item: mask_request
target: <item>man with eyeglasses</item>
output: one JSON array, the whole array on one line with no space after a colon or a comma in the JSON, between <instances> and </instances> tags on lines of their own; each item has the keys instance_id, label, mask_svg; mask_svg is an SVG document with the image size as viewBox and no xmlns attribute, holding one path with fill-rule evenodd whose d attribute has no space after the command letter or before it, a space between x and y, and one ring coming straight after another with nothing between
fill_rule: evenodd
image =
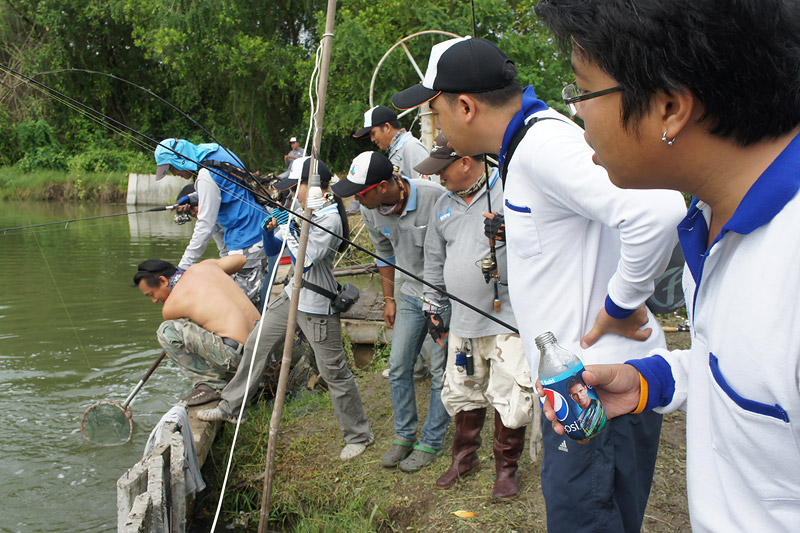
<instances>
[{"instance_id":1,"label":"man with eyeglasses","mask_svg":"<svg viewBox=\"0 0 800 533\"><path fill-rule=\"evenodd\" d=\"M517 68L495 45L483 39L457 38L433 46L424 82L392 96L395 107L411 109L427 101L437 116L437 124L459 154L498 153L504 185L505 236L510 300L534 379L538 374L539 353L533 339L544 331L553 331L564 347L580 355L585 363L620 362L665 344L664 334L657 320L644 304L654 289L654 279L664 271L677 239L675 227L686 211L681 195L671 191L632 191L615 188L604 169L593 163L593 152L583 139L582 129L538 99L532 87L524 89L516 82ZM654 470L661 425L660 414L631 414L609 421L608 428L583 446L555 433L544 416L542 479L549 531L640 531ZM487 227L487 234L500 239L501 222L495 217ZM574 106L594 95L575 94ZM596 97L619 98L617 89Z\"/></svg>"},{"instance_id":2,"label":"man with eyeglasses","mask_svg":"<svg viewBox=\"0 0 800 533\"><path fill-rule=\"evenodd\" d=\"M403 472L415 472L428 465L441 455L444 437L450 418L441 401L447 347L434 344L430 351L431 388L427 418L417 442L418 418L415 393L414 362L426 337L429 321L432 328L445 335L451 309L446 298L433 308L422 301L423 287L419 281L406 277L399 291L395 291L395 264L422 279L424 275L424 246L429 220L437 200L444 192L444 188L428 180L412 179L397 173L387 157L377 152L363 152L354 159L346 177L330 187L335 194L342 198L354 196L362 203L362 215L377 254L385 260L377 262L385 301L383 316L388 327L393 330L391 350L389 360L389 379L393 405L395 438L380 462L387 468L397 467Z\"/></svg>"}]
</instances>

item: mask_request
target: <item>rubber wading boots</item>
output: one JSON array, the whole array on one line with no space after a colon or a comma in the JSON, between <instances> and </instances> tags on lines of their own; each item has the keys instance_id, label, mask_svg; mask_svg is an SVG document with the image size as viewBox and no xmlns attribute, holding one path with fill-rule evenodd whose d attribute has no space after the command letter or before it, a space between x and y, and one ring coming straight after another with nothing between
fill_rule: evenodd
<instances>
[{"instance_id":1,"label":"rubber wading boots","mask_svg":"<svg viewBox=\"0 0 800 533\"><path fill-rule=\"evenodd\" d=\"M519 458L523 450L526 426L516 429L510 429L503 425L501 418L497 412L495 412L494 451L496 465L496 477L492 496L497 499L508 499L516 497L519 491L517 471Z\"/></svg>"},{"instance_id":2,"label":"rubber wading boots","mask_svg":"<svg viewBox=\"0 0 800 533\"><path fill-rule=\"evenodd\" d=\"M437 488L450 488L461 477L473 471L481 464L477 451L482 443L480 435L486 415L486 408L473 410L458 412L455 417L456 430L453 442L453 454L452 463L448 469L436 482Z\"/></svg>"}]
</instances>

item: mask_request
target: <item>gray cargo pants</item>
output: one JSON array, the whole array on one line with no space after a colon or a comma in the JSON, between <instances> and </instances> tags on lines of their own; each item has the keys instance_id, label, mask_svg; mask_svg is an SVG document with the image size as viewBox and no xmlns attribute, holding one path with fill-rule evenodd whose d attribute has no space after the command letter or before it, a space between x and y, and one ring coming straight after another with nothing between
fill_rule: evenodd
<instances>
[{"instance_id":1,"label":"gray cargo pants","mask_svg":"<svg viewBox=\"0 0 800 533\"><path fill-rule=\"evenodd\" d=\"M347 365L346 356L342 344L340 319L338 314L330 315L311 314L298 311L297 324L306 336L314 352L319 372L327 384L338 423L347 444L363 444L369 440L369 424L354 377ZM269 303L262 319L251 332L246 342L243 356L236 374L222 392L222 400L218 407L225 415L236 416L241 407L249 403L269 362L268 358L275 345L284 340L291 301L285 292ZM254 361L246 399L244 390L248 385L248 373L252 357ZM259 330L261 330L258 349L254 356L253 351Z\"/></svg>"}]
</instances>

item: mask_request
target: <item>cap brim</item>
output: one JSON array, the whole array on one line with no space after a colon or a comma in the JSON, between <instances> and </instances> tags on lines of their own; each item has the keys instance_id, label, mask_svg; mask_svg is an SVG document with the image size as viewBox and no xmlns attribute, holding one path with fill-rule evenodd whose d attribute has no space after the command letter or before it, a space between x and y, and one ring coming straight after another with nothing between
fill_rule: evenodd
<instances>
[{"instance_id":1,"label":"cap brim","mask_svg":"<svg viewBox=\"0 0 800 533\"><path fill-rule=\"evenodd\" d=\"M364 127L352 135L355 138L361 138L368 134L370 132L371 128L372 127Z\"/></svg>"},{"instance_id":2,"label":"cap brim","mask_svg":"<svg viewBox=\"0 0 800 533\"><path fill-rule=\"evenodd\" d=\"M279 191L283 191L288 190L296 186L299 179L288 177L276 182L272 185L275 190Z\"/></svg>"},{"instance_id":3,"label":"cap brim","mask_svg":"<svg viewBox=\"0 0 800 533\"><path fill-rule=\"evenodd\" d=\"M158 165L157 168L156 176L156 180L160 180L166 176L169 172L170 166L169 164L165 164L161 165Z\"/></svg>"},{"instance_id":4,"label":"cap brim","mask_svg":"<svg viewBox=\"0 0 800 533\"><path fill-rule=\"evenodd\" d=\"M366 185L356 184L346 179L342 179L330 187L332 191L337 197L346 198L354 195L366 187Z\"/></svg>"},{"instance_id":5,"label":"cap brim","mask_svg":"<svg viewBox=\"0 0 800 533\"><path fill-rule=\"evenodd\" d=\"M413 168L413 170L421 174L427 175L438 174L457 159L448 158L444 159L440 158L428 157Z\"/></svg>"},{"instance_id":6,"label":"cap brim","mask_svg":"<svg viewBox=\"0 0 800 533\"><path fill-rule=\"evenodd\" d=\"M433 99L439 95L441 91L432 90L425 87L421 83L412 87L395 94L392 97L392 103L397 109L404 110L415 108Z\"/></svg>"}]
</instances>

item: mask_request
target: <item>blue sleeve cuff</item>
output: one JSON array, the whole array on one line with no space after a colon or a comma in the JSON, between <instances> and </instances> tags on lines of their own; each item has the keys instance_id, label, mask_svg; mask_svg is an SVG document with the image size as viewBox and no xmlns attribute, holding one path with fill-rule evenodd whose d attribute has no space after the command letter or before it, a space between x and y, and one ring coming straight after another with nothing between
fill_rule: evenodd
<instances>
[{"instance_id":1,"label":"blue sleeve cuff","mask_svg":"<svg viewBox=\"0 0 800 533\"><path fill-rule=\"evenodd\" d=\"M392 257L384 258L386 260L376 259L376 263L378 267L384 267L393 266L396 264L396 260L395 256L390 256Z\"/></svg>"},{"instance_id":2,"label":"blue sleeve cuff","mask_svg":"<svg viewBox=\"0 0 800 533\"><path fill-rule=\"evenodd\" d=\"M645 410L650 410L656 407L662 407L667 405L671 402L675 392L675 383L670 366L664 358L658 355L625 361L625 363L634 367L647 380L648 386L648 397Z\"/></svg>"},{"instance_id":3,"label":"blue sleeve cuff","mask_svg":"<svg viewBox=\"0 0 800 533\"><path fill-rule=\"evenodd\" d=\"M280 252L282 245L282 241L274 236L274 231L266 231L262 228L261 232L265 253L268 256L272 256L276 255Z\"/></svg>"},{"instance_id":4,"label":"blue sleeve cuff","mask_svg":"<svg viewBox=\"0 0 800 533\"><path fill-rule=\"evenodd\" d=\"M623 319L628 317L632 315L635 311L635 309L632 310L623 308L619 306L607 295L604 306L607 314L613 318L618 319Z\"/></svg>"}]
</instances>

